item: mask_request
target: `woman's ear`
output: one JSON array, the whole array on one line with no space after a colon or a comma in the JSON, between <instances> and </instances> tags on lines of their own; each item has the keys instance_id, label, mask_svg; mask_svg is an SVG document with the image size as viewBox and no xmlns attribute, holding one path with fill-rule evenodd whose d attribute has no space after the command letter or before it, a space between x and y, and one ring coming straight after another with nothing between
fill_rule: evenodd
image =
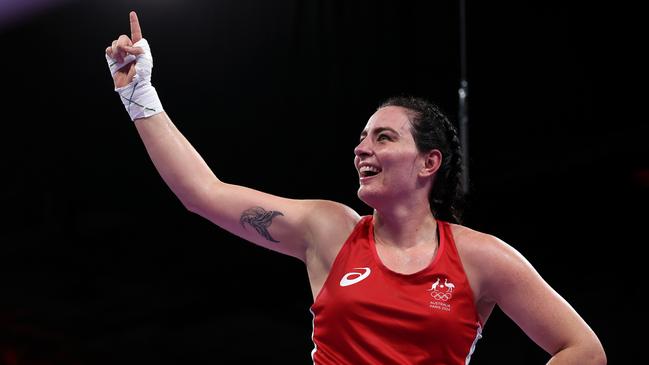
<instances>
[{"instance_id":1,"label":"woman's ear","mask_svg":"<svg viewBox=\"0 0 649 365\"><path fill-rule=\"evenodd\" d=\"M420 172L420 176L425 177L429 177L433 175L438 171L441 166L443 156L442 155L441 151L437 150L438 149L433 149L424 155L424 165Z\"/></svg>"}]
</instances>

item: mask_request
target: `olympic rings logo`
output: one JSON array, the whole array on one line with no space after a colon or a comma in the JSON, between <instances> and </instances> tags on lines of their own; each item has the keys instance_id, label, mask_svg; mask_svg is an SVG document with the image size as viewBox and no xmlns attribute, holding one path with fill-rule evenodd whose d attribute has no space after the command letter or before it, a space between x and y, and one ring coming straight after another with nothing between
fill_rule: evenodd
<instances>
[{"instance_id":1,"label":"olympic rings logo","mask_svg":"<svg viewBox=\"0 0 649 365\"><path fill-rule=\"evenodd\" d=\"M450 292L444 293L437 291L433 291L430 293L433 298L439 301L447 301L451 299L452 295Z\"/></svg>"}]
</instances>

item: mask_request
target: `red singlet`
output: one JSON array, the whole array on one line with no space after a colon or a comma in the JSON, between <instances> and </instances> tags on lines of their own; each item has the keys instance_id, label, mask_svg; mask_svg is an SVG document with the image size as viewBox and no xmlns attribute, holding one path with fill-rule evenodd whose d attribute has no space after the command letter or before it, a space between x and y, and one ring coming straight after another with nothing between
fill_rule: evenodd
<instances>
[{"instance_id":1,"label":"red singlet","mask_svg":"<svg viewBox=\"0 0 649 365\"><path fill-rule=\"evenodd\" d=\"M467 364L478 340L481 336L481 327L470 287L457 252L449 224L438 220L440 243L435 257L428 267L416 273L407 275L394 272L384 266L376 252L372 216L365 216L356 226L336 257L329 274L311 309L314 318L313 327L314 348L312 355L314 363L320 365L401 364Z\"/></svg>"}]
</instances>

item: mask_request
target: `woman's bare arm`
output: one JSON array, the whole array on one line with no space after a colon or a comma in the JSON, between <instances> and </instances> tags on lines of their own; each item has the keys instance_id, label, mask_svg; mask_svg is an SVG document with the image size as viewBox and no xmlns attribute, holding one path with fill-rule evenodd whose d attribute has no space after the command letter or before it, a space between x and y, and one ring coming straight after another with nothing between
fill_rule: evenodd
<instances>
[{"instance_id":1,"label":"woman's bare arm","mask_svg":"<svg viewBox=\"0 0 649 365\"><path fill-rule=\"evenodd\" d=\"M493 301L536 343L551 355L550 364L606 364L606 355L598 338L588 325L566 300L555 291L520 253L507 244L492 236L487 236L481 258L484 266L489 266L486 277L482 279L486 295Z\"/></svg>"},{"instance_id":2,"label":"woman's bare arm","mask_svg":"<svg viewBox=\"0 0 649 365\"><path fill-rule=\"evenodd\" d=\"M165 111L142 117L133 117L138 132L152 161L162 178L187 209L204 217L226 230L256 244L305 260L307 247L314 239L314 232L318 231L314 225L327 225L326 221L351 220L358 220L357 214L350 209L340 204L316 200L299 200L283 198L251 189L226 183L219 180L200 155L175 126ZM120 63L130 55L140 55L145 50L137 47L137 42L143 39L138 17L133 11L130 15L131 37L122 34L106 51L108 56ZM136 61L125 65L112 74L116 88L128 87L134 79L136 72ZM125 105L130 106L129 94L125 95ZM324 205L328 209L321 209Z\"/></svg>"}]
</instances>

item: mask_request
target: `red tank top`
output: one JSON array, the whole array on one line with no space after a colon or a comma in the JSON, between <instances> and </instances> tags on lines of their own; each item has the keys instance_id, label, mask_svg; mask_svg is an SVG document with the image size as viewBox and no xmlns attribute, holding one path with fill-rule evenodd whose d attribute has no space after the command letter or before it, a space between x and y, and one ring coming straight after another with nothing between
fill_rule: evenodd
<instances>
[{"instance_id":1,"label":"red tank top","mask_svg":"<svg viewBox=\"0 0 649 365\"><path fill-rule=\"evenodd\" d=\"M365 216L356 226L336 257L326 280L311 309L313 316L313 335L314 349L312 353L314 364L322 365L397 364L467 364L478 340L481 336L481 327L475 306L473 296L457 252L449 224L438 220L440 242L437 253L428 267L416 273L407 275L394 272L383 265L376 251L373 233L373 216Z\"/></svg>"}]
</instances>

